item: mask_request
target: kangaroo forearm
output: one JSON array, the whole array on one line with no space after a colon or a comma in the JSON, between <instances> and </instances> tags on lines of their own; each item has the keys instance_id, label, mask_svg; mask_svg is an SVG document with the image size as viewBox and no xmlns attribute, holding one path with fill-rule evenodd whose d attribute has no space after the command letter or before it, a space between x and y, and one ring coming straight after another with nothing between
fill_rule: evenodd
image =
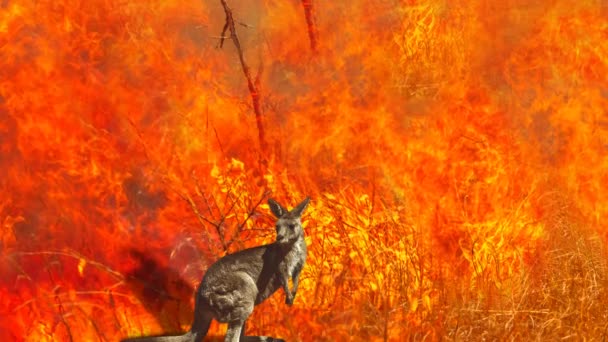
<instances>
[{"instance_id":1,"label":"kangaroo forearm","mask_svg":"<svg viewBox=\"0 0 608 342\"><path fill-rule=\"evenodd\" d=\"M300 272L298 271L293 275L292 280L293 283L292 292L294 296L295 297L297 290L298 289Z\"/></svg>"},{"instance_id":2,"label":"kangaroo forearm","mask_svg":"<svg viewBox=\"0 0 608 342\"><path fill-rule=\"evenodd\" d=\"M292 292L289 288L289 282L287 277L286 276L282 276L281 279L281 284L284 290L286 296L285 303L289 305L291 305L293 304L293 300L294 298Z\"/></svg>"},{"instance_id":3,"label":"kangaroo forearm","mask_svg":"<svg viewBox=\"0 0 608 342\"><path fill-rule=\"evenodd\" d=\"M289 287L289 283L288 278L284 277L281 278L281 283L282 287L287 295L290 296L292 292Z\"/></svg>"}]
</instances>

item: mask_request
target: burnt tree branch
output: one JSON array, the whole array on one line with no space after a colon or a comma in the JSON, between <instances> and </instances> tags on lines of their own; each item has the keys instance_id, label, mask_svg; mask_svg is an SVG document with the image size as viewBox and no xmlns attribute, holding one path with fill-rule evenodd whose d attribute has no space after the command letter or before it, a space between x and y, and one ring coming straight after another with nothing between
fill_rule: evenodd
<instances>
[{"instance_id":1,"label":"burnt tree branch","mask_svg":"<svg viewBox=\"0 0 608 342\"><path fill-rule=\"evenodd\" d=\"M220 38L219 47L222 49L227 30L231 34L227 37L231 39L237 51L240 63L247 82L248 89L252 100L252 104L256 120L258 132L258 136L260 147L263 153L265 153L267 149L265 138L265 134L262 119L262 113L259 86L259 82L254 81L250 69L245 60L243 50L237 34L235 22L232 11L225 0L220 0L226 16L225 23Z\"/></svg>"},{"instance_id":2,"label":"burnt tree branch","mask_svg":"<svg viewBox=\"0 0 608 342\"><path fill-rule=\"evenodd\" d=\"M304 12L307 25L307 29L310 43L311 51L316 52L318 48L317 32L314 14L314 9L313 0L301 0L302 5L304 9Z\"/></svg>"},{"instance_id":3,"label":"burnt tree branch","mask_svg":"<svg viewBox=\"0 0 608 342\"><path fill-rule=\"evenodd\" d=\"M243 231L245 225L254 214L256 213L257 209L262 203L270 194L270 191L265 191L262 195L262 196L257 203L256 203L251 207L242 223L238 224L238 227L237 227L235 236L239 234ZM235 239L233 237L227 244L228 248L233 243Z\"/></svg>"}]
</instances>

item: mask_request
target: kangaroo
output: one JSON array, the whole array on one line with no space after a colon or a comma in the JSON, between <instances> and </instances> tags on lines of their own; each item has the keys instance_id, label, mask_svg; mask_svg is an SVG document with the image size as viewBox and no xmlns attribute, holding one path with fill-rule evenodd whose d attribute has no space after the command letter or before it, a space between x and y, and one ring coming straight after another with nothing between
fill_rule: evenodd
<instances>
[{"instance_id":1,"label":"kangaroo","mask_svg":"<svg viewBox=\"0 0 608 342\"><path fill-rule=\"evenodd\" d=\"M272 199L268 200L269 207L276 218L276 242L243 250L223 257L210 266L203 278L195 294L194 318L190 331L180 336L151 337L125 340L122 341L155 342L201 342L205 336L213 319L221 323L229 323L224 342L249 341L284 341L269 337L244 335L246 321L255 307L282 287L286 295L285 303L290 306L294 303L298 287L300 273L305 263L307 252L301 220L301 216L311 200L307 198L290 211ZM292 289L288 288L290 277L293 283Z\"/></svg>"}]
</instances>

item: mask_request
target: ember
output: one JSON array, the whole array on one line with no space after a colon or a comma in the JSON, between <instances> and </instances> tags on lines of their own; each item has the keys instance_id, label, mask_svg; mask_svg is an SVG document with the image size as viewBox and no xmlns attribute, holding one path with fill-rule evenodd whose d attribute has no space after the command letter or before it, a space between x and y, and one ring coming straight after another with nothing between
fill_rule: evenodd
<instances>
[{"instance_id":1,"label":"ember","mask_svg":"<svg viewBox=\"0 0 608 342\"><path fill-rule=\"evenodd\" d=\"M606 265L608 186L608 8L603 1L442 1L244 1L240 0L196 1L21 0L0 2L0 283L0 341L116 341L129 336L179 333L190 327L194 290L208 266L225 254L274 240L273 220L265 200L271 195L290 208L307 195L313 197L304 222L309 251L294 307L286 307L282 291L255 309L247 334L279 336L289 341L398 341L417 339L553 340L564 337L599 339L605 337L608 275ZM213 324L209 335L223 335L226 326Z\"/></svg>"}]
</instances>

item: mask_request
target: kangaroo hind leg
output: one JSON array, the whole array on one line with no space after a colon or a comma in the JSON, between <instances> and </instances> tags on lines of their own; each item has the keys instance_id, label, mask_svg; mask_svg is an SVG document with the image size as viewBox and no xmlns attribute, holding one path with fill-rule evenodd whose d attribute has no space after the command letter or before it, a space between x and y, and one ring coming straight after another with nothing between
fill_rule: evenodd
<instances>
[{"instance_id":1,"label":"kangaroo hind leg","mask_svg":"<svg viewBox=\"0 0 608 342\"><path fill-rule=\"evenodd\" d=\"M243 321L234 321L229 323L228 329L225 337L224 342L239 342L241 334L241 332L243 329Z\"/></svg>"},{"instance_id":2,"label":"kangaroo hind leg","mask_svg":"<svg viewBox=\"0 0 608 342\"><path fill-rule=\"evenodd\" d=\"M245 322L253 311L255 304L255 300L258 293L256 284L248 274L243 272L236 272L229 274L225 274L222 280L222 283L209 289L207 295L210 299L210 304L215 310L218 321L224 323L228 323L228 329L224 341L227 342L238 342L241 337Z\"/></svg>"},{"instance_id":3,"label":"kangaroo hind leg","mask_svg":"<svg viewBox=\"0 0 608 342\"><path fill-rule=\"evenodd\" d=\"M194 337L193 338L192 342L202 342L204 338L207 334L208 330L213 319L213 316L208 312L201 313L200 316L195 316L195 320L191 328L190 334Z\"/></svg>"},{"instance_id":4,"label":"kangaroo hind leg","mask_svg":"<svg viewBox=\"0 0 608 342\"><path fill-rule=\"evenodd\" d=\"M193 337L193 342L201 342L206 335L213 319L213 315L209 306L205 304L205 302L202 296L200 286L196 290L195 298L194 317L190 332Z\"/></svg>"}]
</instances>

